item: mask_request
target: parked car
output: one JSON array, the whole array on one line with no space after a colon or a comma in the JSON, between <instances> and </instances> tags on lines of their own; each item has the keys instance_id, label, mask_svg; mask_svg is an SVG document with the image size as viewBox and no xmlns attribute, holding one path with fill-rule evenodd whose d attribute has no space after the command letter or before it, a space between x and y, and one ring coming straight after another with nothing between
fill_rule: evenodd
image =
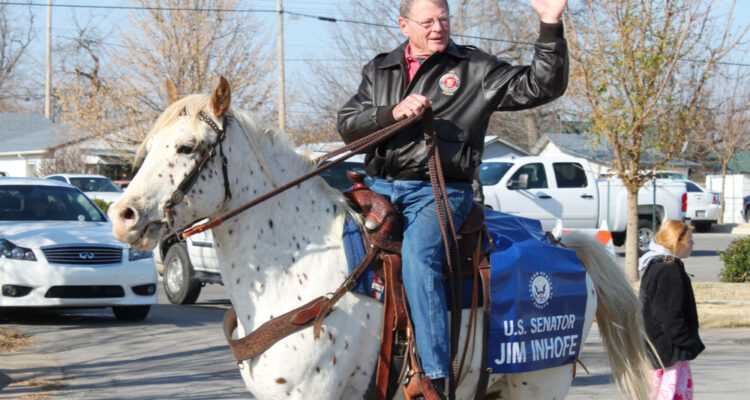
<instances>
[{"instance_id":1,"label":"parked car","mask_svg":"<svg viewBox=\"0 0 750 400\"><path fill-rule=\"evenodd\" d=\"M511 214L539 220L544 230L552 231L559 220L566 229L593 229L601 227L604 220L613 235L613 243L618 246L624 243L627 223L627 192L619 178L600 179L594 178L587 159L571 157L502 157L483 160L480 170L480 181L483 186L485 205L493 209ZM685 184L671 180L657 179L655 197L653 185L647 183L638 191L638 245L640 254L646 251L653 236L652 217L658 223L670 219L683 220L685 216L687 193Z\"/></svg>"},{"instance_id":2,"label":"parked car","mask_svg":"<svg viewBox=\"0 0 750 400\"><path fill-rule=\"evenodd\" d=\"M742 211L745 222L750 222L750 194L749 196L745 196L743 199L743 204Z\"/></svg>"},{"instance_id":3,"label":"parked car","mask_svg":"<svg viewBox=\"0 0 750 400\"><path fill-rule=\"evenodd\" d=\"M126 189L130 182L130 180L117 180L113 181L121 190L122 191L124 191Z\"/></svg>"},{"instance_id":4,"label":"parked car","mask_svg":"<svg viewBox=\"0 0 750 400\"><path fill-rule=\"evenodd\" d=\"M719 194L709 192L697 184L689 180L679 179L674 180L685 183L688 192L687 201L687 207L685 215L686 220L691 222L695 227L696 231L701 232L707 232L711 230L711 225L717 222L720 209Z\"/></svg>"},{"instance_id":5,"label":"parked car","mask_svg":"<svg viewBox=\"0 0 750 400\"><path fill-rule=\"evenodd\" d=\"M78 188L54 180L29 178L0 178L0 309L22 307L64 307L89 308L112 307L115 316L121 320L134 321L146 319L152 304L156 303L157 274L152 252L133 250L116 240L112 232L112 226L104 213Z\"/></svg>"},{"instance_id":6,"label":"parked car","mask_svg":"<svg viewBox=\"0 0 750 400\"><path fill-rule=\"evenodd\" d=\"M654 172L654 177L660 179L676 179L687 180L687 176L684 174L679 172L667 170L663 170L665 171L658 171Z\"/></svg>"},{"instance_id":7,"label":"parked car","mask_svg":"<svg viewBox=\"0 0 750 400\"><path fill-rule=\"evenodd\" d=\"M122 192L119 186L106 177L101 175L87 174L55 174L44 177L50 179L68 183L80 189L91 199L98 199L109 203L113 203L121 196Z\"/></svg>"},{"instance_id":8,"label":"parked car","mask_svg":"<svg viewBox=\"0 0 750 400\"><path fill-rule=\"evenodd\" d=\"M212 231L208 230L179 241L175 236L170 236L162 240L155 250L155 258L163 276L163 286L166 297L173 304L194 304L199 297L202 287L208 284L221 283L218 260L213 245ZM319 175L332 187L342 191L352 187L352 181L346 175L346 171L355 171L364 173L363 163L364 155L356 155ZM375 178L366 177L365 182L368 186L374 182ZM315 151L310 154L314 157L318 157L326 153Z\"/></svg>"}]
</instances>

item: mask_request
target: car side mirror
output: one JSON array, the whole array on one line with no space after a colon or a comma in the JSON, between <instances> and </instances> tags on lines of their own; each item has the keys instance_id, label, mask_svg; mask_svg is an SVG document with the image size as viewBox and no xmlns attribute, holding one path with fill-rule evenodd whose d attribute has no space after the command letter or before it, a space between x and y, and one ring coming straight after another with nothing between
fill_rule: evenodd
<instances>
[{"instance_id":1,"label":"car side mirror","mask_svg":"<svg viewBox=\"0 0 750 400\"><path fill-rule=\"evenodd\" d=\"M529 185L529 175L526 173L524 173L519 175L517 180L509 180L505 187L512 190L517 189L528 189Z\"/></svg>"}]
</instances>

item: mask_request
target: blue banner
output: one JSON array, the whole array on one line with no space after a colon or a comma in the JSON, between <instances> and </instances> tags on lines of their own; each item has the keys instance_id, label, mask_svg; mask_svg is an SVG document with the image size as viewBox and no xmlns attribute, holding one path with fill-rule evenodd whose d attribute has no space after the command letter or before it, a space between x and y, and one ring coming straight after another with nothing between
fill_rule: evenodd
<instances>
[{"instance_id":1,"label":"blue banner","mask_svg":"<svg viewBox=\"0 0 750 400\"><path fill-rule=\"evenodd\" d=\"M549 244L538 221L488 210L485 222L494 242L495 250L490 256L491 268L490 290L491 294L490 326L487 367L494 373L512 373L532 371L572 363L578 355L583 341L582 335L587 297L585 279L586 273L573 251Z\"/></svg>"}]
</instances>

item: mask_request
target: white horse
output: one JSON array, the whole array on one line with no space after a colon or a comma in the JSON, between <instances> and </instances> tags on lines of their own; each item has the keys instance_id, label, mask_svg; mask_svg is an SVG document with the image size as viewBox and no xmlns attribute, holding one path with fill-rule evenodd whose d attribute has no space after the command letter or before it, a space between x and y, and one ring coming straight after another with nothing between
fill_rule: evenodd
<instances>
[{"instance_id":1,"label":"white horse","mask_svg":"<svg viewBox=\"0 0 750 400\"><path fill-rule=\"evenodd\" d=\"M172 82L167 83L170 103L141 147L147 155L127 190L109 210L115 236L135 248L151 250L168 230L166 205L171 205L171 225L178 230L200 219L219 216L313 169L310 158L297 154L284 135L259 126L250 116L230 106L230 89L223 77L211 95L193 95L177 100ZM237 312L238 334L243 336L269 320L336 289L349 274L341 239L344 219L349 210L343 196L316 177L224 222L213 230L223 283ZM371 379L379 352L383 306L374 299L350 292L343 296L323 323L323 334L315 340L310 326L279 341L261 355L240 364L240 372L248 390L260 399L362 399ZM563 237L565 245L575 250L591 276L586 278L588 295L583 336L589 333L595 314L608 352L615 382L625 398L648 399L647 370L651 367L645 354L638 299L611 255L595 240L571 234ZM487 394L500 393L503 399L563 399L567 393L575 373L573 364L533 372L492 376ZM226 177L220 154L209 160L181 202L170 202L177 187L194 170L202 157L217 142L217 132L198 116L201 112L226 134L218 149L226 158ZM481 356L474 355L457 391L458 399L473 399ZM225 116L232 117L224 127ZM231 196L224 194L228 186Z\"/></svg>"}]
</instances>

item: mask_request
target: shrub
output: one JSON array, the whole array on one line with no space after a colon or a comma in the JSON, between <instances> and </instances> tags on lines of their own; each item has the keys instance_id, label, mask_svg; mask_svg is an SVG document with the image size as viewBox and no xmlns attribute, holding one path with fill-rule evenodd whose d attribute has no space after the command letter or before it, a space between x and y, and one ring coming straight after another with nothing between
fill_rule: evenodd
<instances>
[{"instance_id":1,"label":"shrub","mask_svg":"<svg viewBox=\"0 0 750 400\"><path fill-rule=\"evenodd\" d=\"M719 279L723 282L746 282L750 281L750 236L744 236L733 241L729 246L725 252L718 251L719 256L725 265L719 273Z\"/></svg>"},{"instance_id":2,"label":"shrub","mask_svg":"<svg viewBox=\"0 0 750 400\"><path fill-rule=\"evenodd\" d=\"M108 202L98 199L93 199L94 203L106 214L110 205L112 204L112 202Z\"/></svg>"}]
</instances>

